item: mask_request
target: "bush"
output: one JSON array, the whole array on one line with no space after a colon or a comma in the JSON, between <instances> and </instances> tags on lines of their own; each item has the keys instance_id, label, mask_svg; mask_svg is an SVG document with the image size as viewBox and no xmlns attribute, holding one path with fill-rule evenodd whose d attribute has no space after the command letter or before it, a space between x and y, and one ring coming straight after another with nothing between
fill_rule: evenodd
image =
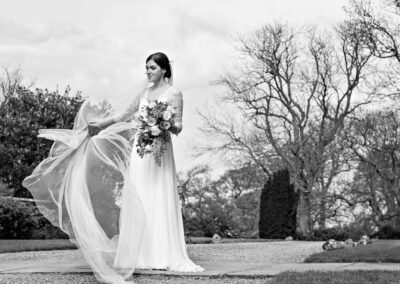
<instances>
[{"instance_id":1,"label":"bush","mask_svg":"<svg viewBox=\"0 0 400 284\"><path fill-rule=\"evenodd\" d=\"M379 230L379 231L373 234L372 235L373 238L386 239L400 239L400 229L397 229L391 226L391 225L387 225L383 227Z\"/></svg>"},{"instance_id":2,"label":"bush","mask_svg":"<svg viewBox=\"0 0 400 284\"><path fill-rule=\"evenodd\" d=\"M350 225L343 227L339 227L320 229L314 230L311 238L306 238L303 236L297 234L295 238L299 240L322 241L326 241L332 239L339 241L344 241L348 239L351 239L355 241L360 239L364 235L371 236L371 232L358 227L354 225L350 224Z\"/></svg>"},{"instance_id":3,"label":"bush","mask_svg":"<svg viewBox=\"0 0 400 284\"><path fill-rule=\"evenodd\" d=\"M29 175L37 165L41 161L47 157L52 143L51 141L37 137L39 128L72 128L75 116L83 100L79 93L74 96L69 96L69 88L62 94L45 90L37 89L33 91L19 86L14 94L5 96L0 105L0 181L13 190L13 195L17 197L31 197L29 192L22 185L23 179Z\"/></svg>"},{"instance_id":4,"label":"bush","mask_svg":"<svg viewBox=\"0 0 400 284\"><path fill-rule=\"evenodd\" d=\"M69 239L68 235L64 233L61 229L55 227L42 215L34 204L11 199L0 199L0 239Z\"/></svg>"},{"instance_id":5,"label":"bush","mask_svg":"<svg viewBox=\"0 0 400 284\"><path fill-rule=\"evenodd\" d=\"M187 173L178 173L179 195L182 205L182 212L185 234L191 237L212 237L215 233L225 238L234 238L239 237L243 238L254 237L258 234L257 222L258 224L259 200L260 194L259 185L255 186L256 180L261 179L259 174L252 169L246 168L241 168L227 171L217 180L212 180L208 174L209 168L204 166L191 168Z\"/></svg>"},{"instance_id":6,"label":"bush","mask_svg":"<svg viewBox=\"0 0 400 284\"><path fill-rule=\"evenodd\" d=\"M339 227L335 228L330 228L318 230L313 231L313 240L318 241L325 241L331 239L333 239L339 241L344 241L350 238L350 234L349 230L342 228Z\"/></svg>"}]
</instances>

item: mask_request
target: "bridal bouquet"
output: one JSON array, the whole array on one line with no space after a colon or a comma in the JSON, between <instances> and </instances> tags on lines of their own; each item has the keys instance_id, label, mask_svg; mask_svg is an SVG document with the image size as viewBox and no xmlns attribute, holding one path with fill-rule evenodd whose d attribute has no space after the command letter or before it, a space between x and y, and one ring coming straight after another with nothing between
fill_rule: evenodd
<instances>
[{"instance_id":1,"label":"bridal bouquet","mask_svg":"<svg viewBox=\"0 0 400 284\"><path fill-rule=\"evenodd\" d=\"M176 114L173 108L163 101L155 101L144 107L140 110L139 117L140 126L138 130L137 145L137 152L141 158L148 154L152 155L159 166L161 166L161 158L166 149L166 145L170 140L169 128L173 125Z\"/></svg>"}]
</instances>

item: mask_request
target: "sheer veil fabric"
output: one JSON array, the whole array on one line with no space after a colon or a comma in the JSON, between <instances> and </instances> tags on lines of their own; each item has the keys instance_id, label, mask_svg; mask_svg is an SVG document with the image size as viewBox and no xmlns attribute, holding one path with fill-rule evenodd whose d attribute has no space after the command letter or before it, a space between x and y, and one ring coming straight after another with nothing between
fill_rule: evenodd
<instances>
[{"instance_id":1,"label":"sheer veil fabric","mask_svg":"<svg viewBox=\"0 0 400 284\"><path fill-rule=\"evenodd\" d=\"M142 204L132 179L128 177L130 158L132 147L132 141L136 132L137 126L134 121L130 122L123 121L111 125L95 136L89 138L87 128L88 122L97 121L104 118L104 113L99 107L84 101L76 116L73 129L41 129L38 136L54 141L48 158L41 162L30 176L24 180L23 185L31 192L42 214L51 221L53 225L58 226L69 235L72 242L76 243L81 250L86 260L92 268L98 280L107 283L128 283L127 278L133 273L141 246L146 220Z\"/></svg>"},{"instance_id":2,"label":"sheer veil fabric","mask_svg":"<svg viewBox=\"0 0 400 284\"><path fill-rule=\"evenodd\" d=\"M23 185L30 191L42 214L69 235L71 241L77 244L98 280L107 283L126 283L136 268L164 269L185 272L199 272L205 270L191 261L187 255L180 204L177 190L176 171L172 143L168 143L160 168L151 157L142 159L132 150L139 125L136 117L143 107L150 103L147 97L148 87L147 85L137 97L123 100L124 109L115 100L112 107L119 112L111 114L98 103L84 102L76 115L73 129L41 129L38 136L54 141L48 157L38 165L31 175L23 181ZM175 127L180 131L182 127L182 113L183 105L182 94L171 87L156 100L163 99L176 110ZM88 122L102 121L112 115L115 122L91 138L88 134ZM126 101L133 101L127 108ZM168 83L172 85L172 77Z\"/></svg>"}]
</instances>

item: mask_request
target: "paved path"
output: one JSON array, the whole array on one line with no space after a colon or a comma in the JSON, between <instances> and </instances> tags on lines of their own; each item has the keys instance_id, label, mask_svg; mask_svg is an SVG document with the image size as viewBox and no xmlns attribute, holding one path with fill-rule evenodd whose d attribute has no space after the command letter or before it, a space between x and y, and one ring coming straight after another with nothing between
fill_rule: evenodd
<instances>
[{"instance_id":1,"label":"paved path","mask_svg":"<svg viewBox=\"0 0 400 284\"><path fill-rule=\"evenodd\" d=\"M328 271L351 270L379 270L400 271L400 264L396 263L288 263L282 264L260 263L250 263L220 262L216 263L212 262L203 262L196 262L206 269L206 272L196 273L179 273L167 271L155 270L136 270L134 274L147 274L151 275L158 274L177 276L235 276L239 277L254 276L259 276L272 277L282 272L289 271L295 271L302 272L311 270ZM31 261L18 264L9 265L5 264L0 264L0 274L21 273L92 273L91 269L84 261L78 262L70 262L38 261Z\"/></svg>"},{"instance_id":2,"label":"paved path","mask_svg":"<svg viewBox=\"0 0 400 284\"><path fill-rule=\"evenodd\" d=\"M272 277L284 271L303 271L314 270L327 271L350 270L395 270L400 271L400 264L392 263L301 263L309 255L321 251L322 242L304 242L294 241L292 242L279 242L257 243L190 245L188 249L190 257L198 264L204 267L207 271L199 273L180 273L155 270L136 270L134 274L147 275L194 276L200 276L261 277ZM6 274L41 273L77 273L92 274L91 270L82 257L78 249L68 251L47 251L0 254L0 274Z\"/></svg>"}]
</instances>

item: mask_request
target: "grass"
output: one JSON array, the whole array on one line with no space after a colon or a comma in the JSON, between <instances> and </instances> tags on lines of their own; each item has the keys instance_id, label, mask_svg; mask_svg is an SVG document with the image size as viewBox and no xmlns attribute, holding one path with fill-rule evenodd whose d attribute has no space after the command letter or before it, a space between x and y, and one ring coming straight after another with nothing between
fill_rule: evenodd
<instances>
[{"instance_id":1,"label":"grass","mask_svg":"<svg viewBox=\"0 0 400 284\"><path fill-rule=\"evenodd\" d=\"M270 282L268 284L316 284L324 283L325 284L335 284L339 283L344 284L374 284L378 283L383 284L392 284L399 283L400 275L400 271L384 271L380 270L368 271L356 270L358 271L345 271L323 272L312 271L306 272L286 272L279 274Z\"/></svg>"},{"instance_id":2,"label":"grass","mask_svg":"<svg viewBox=\"0 0 400 284\"><path fill-rule=\"evenodd\" d=\"M400 240L380 240L366 246L355 247L353 248L341 249L330 251L326 251L319 253L314 254L306 258L304 262L309 263L323 263L362 262L377 263L381 262L396 263L400 263Z\"/></svg>"},{"instance_id":3,"label":"grass","mask_svg":"<svg viewBox=\"0 0 400 284\"><path fill-rule=\"evenodd\" d=\"M67 239L51 239L47 240L0 240L0 253L7 253L16 252L31 251L52 250L56 250L77 249L76 245L72 243Z\"/></svg>"}]
</instances>

